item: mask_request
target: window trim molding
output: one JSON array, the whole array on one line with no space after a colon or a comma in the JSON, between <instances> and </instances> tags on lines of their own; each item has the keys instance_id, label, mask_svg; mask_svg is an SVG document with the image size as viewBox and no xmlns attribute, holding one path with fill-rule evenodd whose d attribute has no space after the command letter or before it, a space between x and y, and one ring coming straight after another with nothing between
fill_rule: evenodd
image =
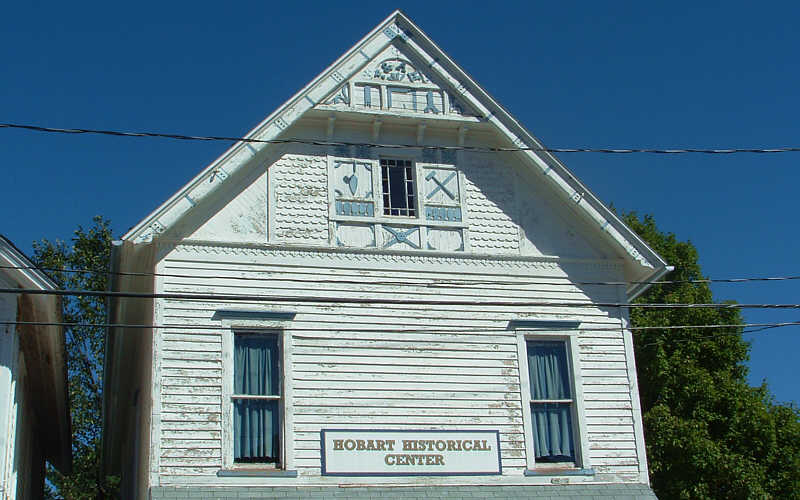
<instances>
[{"instance_id":1,"label":"window trim molding","mask_svg":"<svg viewBox=\"0 0 800 500\"><path fill-rule=\"evenodd\" d=\"M589 446L578 345L579 321L562 321L512 320L509 326L516 331L523 421L527 468L531 475L549 474L554 475L575 474L575 471L592 471L589 455ZM532 418L530 407L531 403L529 373L527 357L527 344L528 340L537 341L561 341L565 343L571 386L574 396L574 404L572 410L573 431L576 463L572 464L537 463L535 459Z\"/></svg>"},{"instance_id":2,"label":"window trim molding","mask_svg":"<svg viewBox=\"0 0 800 500\"><path fill-rule=\"evenodd\" d=\"M222 466L218 474L229 475L234 471L249 471L245 475L282 476L276 472L294 470L293 407L291 403L293 396L292 371L291 367L292 335L287 330L289 325L288 320L264 320L235 317L228 319L222 319L223 328L222 337L222 399L221 404L222 414L221 423L222 427L221 442ZM281 467L263 463L235 463L233 459L233 404L232 399L234 382L233 377L233 353L234 337L235 333L260 333L277 336L281 353L282 386L281 403Z\"/></svg>"},{"instance_id":3,"label":"window trim molding","mask_svg":"<svg viewBox=\"0 0 800 500\"><path fill-rule=\"evenodd\" d=\"M389 221L398 220L402 222L411 222L416 223L424 218L422 212L423 205L420 190L420 181L419 160L417 155L398 155L396 150L394 154L383 154L379 155L376 161L377 166L378 188L376 192L376 196L379 200L380 210L376 210L376 217L380 217ZM384 199L386 195L383 190L383 167L382 160L407 161L411 163L410 169L413 177L411 181L415 191L413 195L415 216L407 215L391 215L385 213L385 203ZM404 186L406 202L408 198L407 186ZM410 168L396 166L393 168ZM409 206L405 210L410 210L413 208Z\"/></svg>"}]
</instances>

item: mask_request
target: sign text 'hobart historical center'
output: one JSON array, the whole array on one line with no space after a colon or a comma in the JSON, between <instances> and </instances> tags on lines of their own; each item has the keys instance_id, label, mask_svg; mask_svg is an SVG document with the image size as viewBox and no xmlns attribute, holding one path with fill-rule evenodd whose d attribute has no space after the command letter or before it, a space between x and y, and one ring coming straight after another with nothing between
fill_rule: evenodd
<instances>
[{"instance_id":1,"label":"sign text 'hobart historical center'","mask_svg":"<svg viewBox=\"0 0 800 500\"><path fill-rule=\"evenodd\" d=\"M328 475L448 475L471 474L500 474L499 435L498 431L406 431L384 430L334 430L326 429L321 432L321 444L323 452L322 473Z\"/></svg>"}]
</instances>

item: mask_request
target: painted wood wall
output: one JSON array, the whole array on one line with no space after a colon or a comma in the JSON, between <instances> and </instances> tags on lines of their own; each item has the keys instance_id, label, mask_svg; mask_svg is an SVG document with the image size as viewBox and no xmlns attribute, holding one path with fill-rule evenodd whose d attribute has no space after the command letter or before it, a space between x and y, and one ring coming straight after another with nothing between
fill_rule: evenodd
<instances>
[{"instance_id":1,"label":"painted wood wall","mask_svg":"<svg viewBox=\"0 0 800 500\"><path fill-rule=\"evenodd\" d=\"M0 325L0 455L0 498L21 500L39 498L44 481L43 472L42 444L36 438L38 417L34 409L31 395L26 383L27 375L25 357L20 348L19 333L14 325ZM0 298L0 321L18 321L17 296L8 295ZM0 286L13 286L5 283L0 278Z\"/></svg>"},{"instance_id":2,"label":"painted wood wall","mask_svg":"<svg viewBox=\"0 0 800 500\"><path fill-rule=\"evenodd\" d=\"M290 310L299 313L287 330L291 335L292 394L288 410L293 416L293 466L303 478L315 478L320 472L319 430L324 427L431 429L459 428L500 429L504 475L520 478L526 466L516 333L506 329L509 320L525 317L584 321L578 340L591 465L601 480L638 480L639 474L628 365L622 330L603 330L620 327L619 311L594 308L483 306L480 301L618 301L619 289L606 286L585 287L563 284L565 279L614 279L620 271L617 265L599 261L553 261L503 257L460 258L413 255L355 254L341 250L306 251L189 243L174 248L159 264L159 291L253 295L452 300L474 301L476 305L462 306L294 304L290 303L215 303L181 300L160 300L157 310L157 323L173 325L214 325L213 314L218 309ZM215 476L222 466L222 330L164 329L158 337L155 365L158 375L153 396L160 404L155 454L161 484L201 480L223 482ZM466 287L456 284L465 279L487 282ZM526 284L534 276L550 284ZM408 333L380 332L399 329L420 330Z\"/></svg>"},{"instance_id":3,"label":"painted wood wall","mask_svg":"<svg viewBox=\"0 0 800 500\"><path fill-rule=\"evenodd\" d=\"M223 337L229 330L212 316L221 309L297 311L296 319L285 325L291 355L287 420L291 420L288 468L297 470L300 478L270 478L269 484L369 482L368 478L320 478L320 428L500 429L503 481L550 482L550 478L523 477L526 460L517 332L507 329L510 320L524 318L582 321L577 339L585 410L581 424L586 431L588 464L598 474L570 481L643 481L643 440L634 419L630 333L624 334L622 313L617 309L534 306L484 306L481 301L540 302L550 301L617 302L624 299L624 291L613 286L576 286L569 281L622 280L622 263L604 242L595 240L565 203L556 199L509 155L460 153L448 161L441 156L423 163L432 167L456 169L464 202L464 249L445 253L396 245L386 249L339 246L329 190L332 158L366 158L356 147L344 150L297 146L253 160L252 170L180 228L185 237L163 243L156 268L155 292L322 297L321 303L219 302L158 299L153 323L177 326L155 331L150 484L264 484L264 478L217 478L223 463ZM413 299L475 302L464 306L396 304L378 305L325 303L325 297ZM379 482L408 482L407 478L381 478ZM466 482L494 482L498 479L466 478Z\"/></svg>"}]
</instances>

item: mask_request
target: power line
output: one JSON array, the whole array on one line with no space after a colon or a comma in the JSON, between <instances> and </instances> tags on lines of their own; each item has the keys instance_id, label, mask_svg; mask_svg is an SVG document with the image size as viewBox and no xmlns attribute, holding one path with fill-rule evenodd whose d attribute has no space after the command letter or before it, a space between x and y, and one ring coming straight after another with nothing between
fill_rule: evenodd
<instances>
[{"instance_id":1,"label":"power line","mask_svg":"<svg viewBox=\"0 0 800 500\"><path fill-rule=\"evenodd\" d=\"M135 132L79 128L62 128L10 123L0 123L0 128L19 129L41 132L67 134L83 134L104 135L124 137L161 138L190 141L217 141L274 144L299 144L323 146L360 146L393 149L404 149L408 148L442 150L484 152L518 152L523 151L557 153L593 153L616 154L648 153L653 154L685 154L689 153L708 154L720 154L753 153L757 154L774 153L800 152L800 147L756 148L723 148L719 149L705 148L561 148L539 147L494 147L392 144L293 139L273 139L267 140L242 137L218 136L201 136L182 134L151 132Z\"/></svg>"},{"instance_id":2,"label":"power line","mask_svg":"<svg viewBox=\"0 0 800 500\"><path fill-rule=\"evenodd\" d=\"M734 326L745 328L755 328L751 330L743 330L741 334L748 334L759 333L767 330L789 326L799 326L800 322L783 322L781 323L755 323L736 325ZM721 335L739 336L740 332L720 332L716 335L695 337L689 338L671 338L643 344L642 347L656 346L665 343L664 340L668 343L681 343L694 342L700 340L712 340ZM699 325L697 326L657 327L633 327L629 330L657 329L710 328L710 325ZM723 328L731 327L735 325L716 325L716 327Z\"/></svg>"},{"instance_id":3,"label":"power line","mask_svg":"<svg viewBox=\"0 0 800 500\"><path fill-rule=\"evenodd\" d=\"M553 301L502 301L480 300L422 300L410 298L368 298L309 296L275 296L232 294L166 293L148 293L109 291L69 290L59 289L53 290L0 288L0 293L67 296L131 298L153 299L208 300L228 302L238 301L255 302L355 304L359 305L370 304L405 305L491 306L542 307L606 307L660 309L676 308L689 309L800 309L800 304L727 304L705 303L698 304L684 303L644 303Z\"/></svg>"},{"instance_id":4,"label":"power line","mask_svg":"<svg viewBox=\"0 0 800 500\"><path fill-rule=\"evenodd\" d=\"M550 276L534 277L549 280L561 280L561 282L547 281L526 281L530 277L523 277L513 280L494 280L461 278L457 279L417 278L422 281L410 283L406 278L398 278L394 280L365 282L352 280L314 279L313 283L368 285L406 285L413 286L446 287L464 285L592 285L624 286L631 284L642 284L659 285L682 284L737 283L755 282L800 280L800 276L757 277L677 280L635 281L573 281L566 277ZM265 277L222 275L205 275L147 272L130 272L77 268L52 268L48 267L0 265L0 269L37 270L44 272L92 273L121 276L144 277L165 277L203 279L226 279L240 281L257 281L262 282L268 279L279 281L299 282L308 283L310 280L288 277L281 277L277 278L271 275L274 271L265 271L249 270L250 274L264 273L271 276ZM203 268L207 270L223 271L225 268Z\"/></svg>"}]
</instances>

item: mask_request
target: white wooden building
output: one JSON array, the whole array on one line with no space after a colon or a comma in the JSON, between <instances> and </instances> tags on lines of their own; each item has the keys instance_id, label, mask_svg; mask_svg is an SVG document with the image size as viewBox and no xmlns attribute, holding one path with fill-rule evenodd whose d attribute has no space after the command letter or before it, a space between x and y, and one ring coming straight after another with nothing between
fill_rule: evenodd
<instances>
[{"instance_id":1,"label":"white wooden building","mask_svg":"<svg viewBox=\"0 0 800 500\"><path fill-rule=\"evenodd\" d=\"M109 322L122 325L108 330L105 382L105 472L121 475L124 498L233 497L247 487L251 496L431 495L431 489L454 496L503 493L516 498L546 494L653 496L649 486L632 342L626 310L614 304L629 302L668 266L551 154L532 150L543 146L402 13L396 11L246 136L259 142L238 142L114 245L112 290L145 294L110 301ZM486 152L484 148L511 148L517 151Z\"/></svg>"},{"instance_id":2,"label":"white wooden building","mask_svg":"<svg viewBox=\"0 0 800 500\"><path fill-rule=\"evenodd\" d=\"M37 499L42 497L46 460L63 473L68 473L71 468L71 432L64 332L61 326L61 299L53 295L36 295L0 292L0 499ZM5 237L0 236L0 288L8 290L14 289L53 290L59 288L48 276L35 268L32 262Z\"/></svg>"}]
</instances>

